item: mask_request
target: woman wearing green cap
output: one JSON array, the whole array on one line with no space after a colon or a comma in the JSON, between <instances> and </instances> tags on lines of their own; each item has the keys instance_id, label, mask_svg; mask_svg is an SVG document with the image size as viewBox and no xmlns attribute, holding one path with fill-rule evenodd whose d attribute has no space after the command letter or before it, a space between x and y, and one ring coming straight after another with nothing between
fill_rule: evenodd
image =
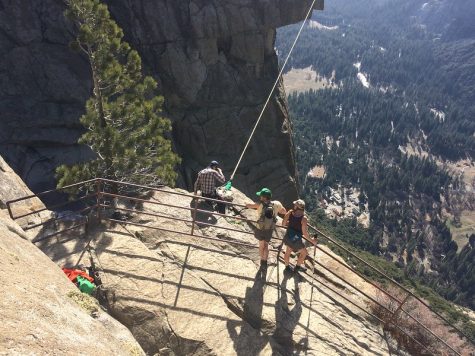
<instances>
[{"instance_id":1,"label":"woman wearing green cap","mask_svg":"<svg viewBox=\"0 0 475 356\"><path fill-rule=\"evenodd\" d=\"M258 241L259 239L259 250L261 261L261 267L266 267L268 258L269 250L268 250L277 219L278 214L285 215L287 211L279 201L272 200L272 194L271 190L267 188L264 188L255 194L260 198L259 202L251 204L246 204L246 208L257 210L258 219L257 222L257 228L255 231L255 236Z\"/></svg>"},{"instance_id":2,"label":"woman wearing green cap","mask_svg":"<svg viewBox=\"0 0 475 356\"><path fill-rule=\"evenodd\" d=\"M308 220L305 214L305 202L300 199L293 202L294 206L292 210L288 211L283 220L283 226L288 227L284 239L284 244L286 245L286 249L284 257L285 267L285 272L293 272L289 264L290 256L292 252L298 253L298 257L295 271L307 271L303 264L308 253L303 241L303 237L309 239L308 226ZM316 239L312 241L316 244Z\"/></svg>"}]
</instances>

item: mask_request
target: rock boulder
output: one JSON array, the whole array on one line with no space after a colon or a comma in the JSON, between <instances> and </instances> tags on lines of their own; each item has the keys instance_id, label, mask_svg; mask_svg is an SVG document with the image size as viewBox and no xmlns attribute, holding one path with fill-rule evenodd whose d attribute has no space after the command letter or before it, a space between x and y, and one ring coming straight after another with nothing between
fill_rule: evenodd
<instances>
[{"instance_id":1,"label":"rock boulder","mask_svg":"<svg viewBox=\"0 0 475 356\"><path fill-rule=\"evenodd\" d=\"M2 317L0 327L0 355L77 355L81 354L108 355L144 355L143 350L135 340L129 330L106 313L93 298L81 294L55 263L28 240L30 236L15 222L11 220L3 204L0 208L0 308ZM32 194L0 157L0 201L4 202L16 197ZM39 200L35 200L30 207L36 204L41 207ZM23 219L21 223L28 224L29 220ZM36 214L36 223L41 217Z\"/></svg>"}]
</instances>

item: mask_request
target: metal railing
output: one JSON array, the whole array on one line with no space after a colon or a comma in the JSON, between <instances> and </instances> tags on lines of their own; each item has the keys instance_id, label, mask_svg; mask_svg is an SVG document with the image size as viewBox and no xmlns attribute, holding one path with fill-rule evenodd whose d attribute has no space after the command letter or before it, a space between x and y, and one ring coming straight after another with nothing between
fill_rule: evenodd
<instances>
[{"instance_id":1,"label":"metal railing","mask_svg":"<svg viewBox=\"0 0 475 356\"><path fill-rule=\"evenodd\" d=\"M232 208L247 208L243 205L199 196L193 194L174 191L161 187L152 187L124 182L119 182L107 179L97 178L57 189L47 191L12 200L6 203L9 214L14 221L46 211L65 207L72 204L83 204L69 215L79 214L87 216L83 222L64 227L56 226L56 231L45 235L36 237L33 242L42 241L62 233L86 226L85 232L90 221L89 216L95 216L96 220L118 224L130 225L207 240L253 248L259 248L256 244L229 239L207 236L196 233L196 226L213 227L220 230L236 232L241 234L254 235L254 231L228 227L202 221L198 217L199 213L217 217L225 217L232 220L248 223L251 228L256 221L237 215L223 214L199 208L198 199L214 203L223 203ZM389 320L384 321L372 312L368 304L362 305L348 296L318 279L315 273L306 273L313 281L320 284L351 304L369 315L386 327L390 324L430 354L432 353L427 344L418 340L396 322L398 315L403 314L417 324L431 336L434 342L439 344L453 354L461 355L460 351L443 339L409 311L404 308L410 299L415 300L441 321L469 343L475 344L471 338L411 291L349 250L337 241L310 224L309 226L312 231L367 267L405 294L402 300L365 276L353 267L343 262L334 255L318 245L314 245L316 250L320 251L331 259L375 288L388 298L396 303L396 308L390 309L372 296L330 269L308 254L307 260L313 267L317 266L341 281L355 291L370 304L377 306L390 315ZM53 193L70 191L77 190L75 198L48 208L42 208L18 215L15 214L15 205ZM145 199L139 195L128 195L108 192L106 188L112 186L150 192L157 192L173 196L180 196L190 198L193 203L189 206L183 206ZM152 226L117 218L107 212L111 211L127 213L154 217L182 222L191 225L187 230L179 231L159 226ZM179 209L191 213L191 219L184 218L145 210L147 204L168 208ZM67 218L67 214L22 227L27 230L50 225ZM116 204L121 199L144 205L140 210ZM271 248L270 251L277 253L277 260L283 260L280 255L282 244L282 238L274 235L273 240L281 241L279 248ZM277 229L286 229L281 225L276 225Z\"/></svg>"}]
</instances>

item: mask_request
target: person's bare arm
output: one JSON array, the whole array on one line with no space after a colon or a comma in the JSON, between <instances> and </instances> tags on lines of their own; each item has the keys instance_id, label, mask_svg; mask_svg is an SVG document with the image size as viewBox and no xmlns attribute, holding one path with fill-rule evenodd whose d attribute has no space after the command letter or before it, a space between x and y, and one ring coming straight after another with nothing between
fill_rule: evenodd
<instances>
[{"instance_id":1,"label":"person's bare arm","mask_svg":"<svg viewBox=\"0 0 475 356\"><path fill-rule=\"evenodd\" d=\"M291 212L292 211L290 211L286 213L283 219L282 225L285 227L287 227L289 220Z\"/></svg>"},{"instance_id":2,"label":"person's bare arm","mask_svg":"<svg viewBox=\"0 0 475 356\"><path fill-rule=\"evenodd\" d=\"M246 204L246 208L251 209L257 210L259 206L259 204L257 203L253 203L249 204Z\"/></svg>"},{"instance_id":3,"label":"person's bare arm","mask_svg":"<svg viewBox=\"0 0 475 356\"><path fill-rule=\"evenodd\" d=\"M226 180L225 181L225 177L220 168L216 168L218 169L214 172L216 172L215 177L219 184L224 184Z\"/></svg>"},{"instance_id":4,"label":"person's bare arm","mask_svg":"<svg viewBox=\"0 0 475 356\"><path fill-rule=\"evenodd\" d=\"M287 211L283 205L279 202L276 204L278 204L277 207L278 207L277 214L283 217L284 216L287 214Z\"/></svg>"}]
</instances>

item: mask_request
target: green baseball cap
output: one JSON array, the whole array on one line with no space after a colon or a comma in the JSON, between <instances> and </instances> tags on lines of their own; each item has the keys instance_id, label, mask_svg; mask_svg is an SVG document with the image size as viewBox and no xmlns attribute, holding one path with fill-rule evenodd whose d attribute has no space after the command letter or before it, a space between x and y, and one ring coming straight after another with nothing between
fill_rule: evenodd
<instances>
[{"instance_id":1,"label":"green baseball cap","mask_svg":"<svg viewBox=\"0 0 475 356\"><path fill-rule=\"evenodd\" d=\"M259 192L256 193L257 196L263 196L272 197L272 193L270 189L266 188L262 188Z\"/></svg>"}]
</instances>

